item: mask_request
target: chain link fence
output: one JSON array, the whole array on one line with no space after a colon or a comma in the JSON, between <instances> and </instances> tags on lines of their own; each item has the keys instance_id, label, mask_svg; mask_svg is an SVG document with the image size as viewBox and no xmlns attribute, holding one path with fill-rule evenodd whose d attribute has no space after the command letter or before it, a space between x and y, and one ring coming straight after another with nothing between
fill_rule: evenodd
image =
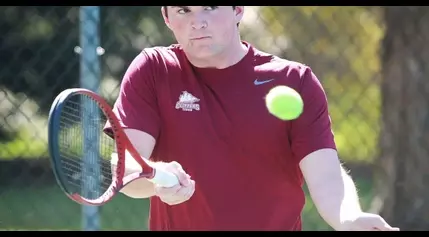
<instances>
[{"instance_id":1,"label":"chain link fence","mask_svg":"<svg viewBox=\"0 0 429 237\"><path fill-rule=\"evenodd\" d=\"M400 134L387 135L383 130L394 110L382 109L389 106L388 98L383 92L396 91L386 89L386 76L405 66L388 55L406 55L407 50L429 42L428 29L419 28L424 20L428 23L429 11L427 7L333 7L251 6L245 8L245 16L240 26L243 39L263 50L291 60L302 62L310 66L322 82L328 96L336 140L341 157L350 168L359 188L364 208L368 210L375 194L373 190L373 168L380 163L393 158L380 158L386 153L379 140L393 139ZM80 55L79 40L82 36L80 8L62 6L50 7L42 6L24 7L2 6L0 10L0 87L0 229L13 230L81 230L90 218L84 212L81 206L69 200L58 188L50 168L47 149L47 119L49 107L57 94L64 89L80 85ZM157 45L168 45L174 42L172 35L165 26L158 6L104 7L100 8L100 46L105 50L100 57L101 70L100 93L112 103L118 95L120 80L130 62L142 48ZM120 195L110 203L98 209L99 221L103 230L146 230L148 207L147 200L133 200ZM419 56L408 62L409 73L421 73L417 77L401 74L395 83L401 87L399 81L429 76L428 68L423 65L429 62L428 53L429 47L420 46ZM304 230L327 230L331 229L321 220L309 197L304 212ZM401 17L408 17L409 25L395 24L394 14ZM395 36L405 35L411 30L414 35L407 41L399 42ZM407 96L409 102L414 101L412 93ZM426 90L418 95L428 98ZM425 83L416 87L427 88L429 84ZM384 175L394 183L392 175ZM399 94L401 88L395 88ZM403 47L394 47L399 44Z\"/></svg>"}]
</instances>

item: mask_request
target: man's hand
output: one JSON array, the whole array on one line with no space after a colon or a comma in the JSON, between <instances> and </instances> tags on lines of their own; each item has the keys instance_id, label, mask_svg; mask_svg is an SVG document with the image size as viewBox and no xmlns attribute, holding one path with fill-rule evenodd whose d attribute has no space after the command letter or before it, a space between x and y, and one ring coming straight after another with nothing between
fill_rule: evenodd
<instances>
[{"instance_id":1,"label":"man's hand","mask_svg":"<svg viewBox=\"0 0 429 237\"><path fill-rule=\"evenodd\" d=\"M193 194L195 190L195 181L191 179L191 178L183 169L179 163L175 162L168 163L164 163L160 164L164 170L172 173L176 175L178 179L180 184L169 188L166 188L155 185L155 195L159 197L162 201L170 205L176 205L184 202L190 199Z\"/></svg>"},{"instance_id":2,"label":"man's hand","mask_svg":"<svg viewBox=\"0 0 429 237\"><path fill-rule=\"evenodd\" d=\"M338 230L341 231L399 231L399 228L393 227L390 226L381 216L374 214L362 212L354 219L349 221L345 221L341 226L342 227Z\"/></svg>"}]
</instances>

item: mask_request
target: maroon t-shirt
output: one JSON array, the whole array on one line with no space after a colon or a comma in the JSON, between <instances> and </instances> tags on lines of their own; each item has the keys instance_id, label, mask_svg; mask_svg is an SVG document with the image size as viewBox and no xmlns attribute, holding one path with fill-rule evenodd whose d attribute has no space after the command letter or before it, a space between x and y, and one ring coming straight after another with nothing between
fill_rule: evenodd
<instances>
[{"instance_id":1,"label":"maroon t-shirt","mask_svg":"<svg viewBox=\"0 0 429 237\"><path fill-rule=\"evenodd\" d=\"M119 97L114 106L114 110L124 127L141 130L152 135L157 141L151 159L158 161L178 161L196 182L195 192L191 199L181 204L169 206L156 197L150 198L150 230L301 230L301 214L305 201L305 196L302 189L303 179L298 163L308 154L322 148L335 148L326 97L320 83L309 67L296 62L290 61L262 52L244 42L249 48L249 52L239 63L225 69L196 68L190 64L180 46L146 48L135 58L123 78ZM270 89L278 85L286 85L295 89L301 94L304 102L304 113L294 121L282 121L269 114L265 105L264 98Z\"/></svg>"}]
</instances>

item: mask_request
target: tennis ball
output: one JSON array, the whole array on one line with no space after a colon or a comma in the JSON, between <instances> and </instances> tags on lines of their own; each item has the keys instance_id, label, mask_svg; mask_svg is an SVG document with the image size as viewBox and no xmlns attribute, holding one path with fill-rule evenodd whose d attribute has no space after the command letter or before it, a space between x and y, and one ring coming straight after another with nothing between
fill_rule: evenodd
<instances>
[{"instance_id":1,"label":"tennis ball","mask_svg":"<svg viewBox=\"0 0 429 237\"><path fill-rule=\"evenodd\" d=\"M276 117L282 120L291 120L295 119L299 117L303 111L303 101L301 97L298 92L291 88L286 86L276 86L269 91L265 98L266 105L270 113Z\"/></svg>"}]
</instances>

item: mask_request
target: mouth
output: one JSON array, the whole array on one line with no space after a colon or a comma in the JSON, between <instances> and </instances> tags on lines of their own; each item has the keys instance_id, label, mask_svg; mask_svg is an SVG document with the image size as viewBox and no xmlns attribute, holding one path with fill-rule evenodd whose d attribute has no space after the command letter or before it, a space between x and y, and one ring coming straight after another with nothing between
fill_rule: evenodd
<instances>
[{"instance_id":1,"label":"mouth","mask_svg":"<svg viewBox=\"0 0 429 237\"><path fill-rule=\"evenodd\" d=\"M194 37L190 39L195 41L196 40L200 40L212 38L209 36L204 36L200 37Z\"/></svg>"}]
</instances>

